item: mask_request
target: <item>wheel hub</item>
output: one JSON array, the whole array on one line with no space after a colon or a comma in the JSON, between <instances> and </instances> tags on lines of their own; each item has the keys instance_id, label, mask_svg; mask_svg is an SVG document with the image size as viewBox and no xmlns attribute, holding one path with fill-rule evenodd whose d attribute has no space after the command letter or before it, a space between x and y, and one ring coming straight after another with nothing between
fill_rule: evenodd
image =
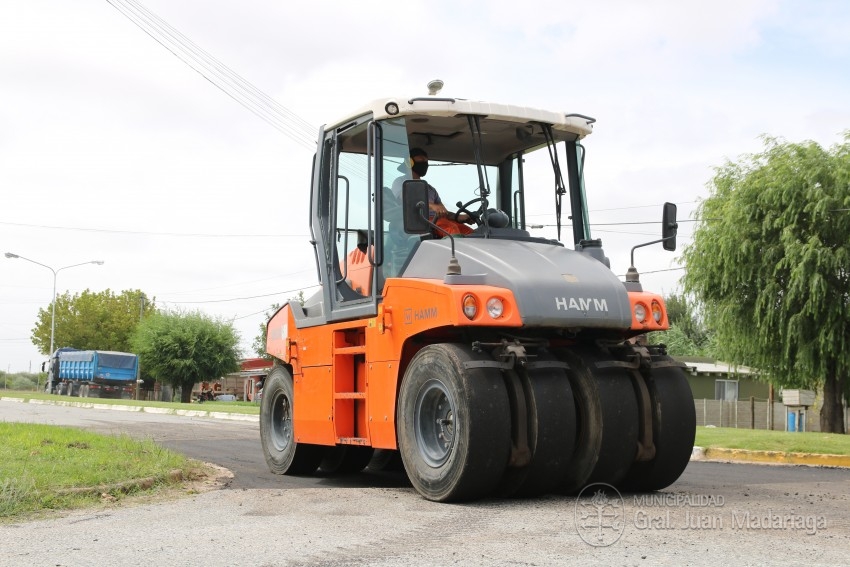
<instances>
[{"instance_id":1,"label":"wheel hub","mask_svg":"<svg viewBox=\"0 0 850 567\"><path fill-rule=\"evenodd\" d=\"M454 443L455 434L454 419L454 405L444 385L440 381L430 380L421 388L416 400L414 420L417 443L421 457L430 466L436 468L445 463L449 456Z\"/></svg>"},{"instance_id":2,"label":"wheel hub","mask_svg":"<svg viewBox=\"0 0 850 567\"><path fill-rule=\"evenodd\" d=\"M274 400L272 418L271 437L275 447L278 450L285 450L292 441L292 418L291 405L289 400L286 396L281 394Z\"/></svg>"}]
</instances>

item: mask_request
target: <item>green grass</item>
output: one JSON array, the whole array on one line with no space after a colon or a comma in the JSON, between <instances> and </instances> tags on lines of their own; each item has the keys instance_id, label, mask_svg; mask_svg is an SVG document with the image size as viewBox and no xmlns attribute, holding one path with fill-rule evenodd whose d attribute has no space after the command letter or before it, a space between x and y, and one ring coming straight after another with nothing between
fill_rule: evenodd
<instances>
[{"instance_id":1,"label":"green grass","mask_svg":"<svg viewBox=\"0 0 850 567\"><path fill-rule=\"evenodd\" d=\"M183 478L193 478L203 474L204 468L202 464L156 445L152 440L138 441L126 436L107 436L76 429L45 425L0 422L0 501L0 522L14 521L46 512L93 506L105 501L115 501L143 491L149 492L176 481L171 475L173 471L181 470ZM149 488L144 489L127 482L142 479L156 479Z\"/></svg>"},{"instance_id":2,"label":"green grass","mask_svg":"<svg viewBox=\"0 0 850 567\"><path fill-rule=\"evenodd\" d=\"M254 415L259 415L260 409L259 404L248 402L214 402L192 403L145 401L91 398L80 398L50 394L21 391L5 390L0 389L0 397L11 397L20 398L28 401L32 399L41 400L69 401L99 404L110 404L143 407L153 407L234 413Z\"/></svg>"},{"instance_id":3,"label":"green grass","mask_svg":"<svg viewBox=\"0 0 850 567\"><path fill-rule=\"evenodd\" d=\"M728 428L715 428L697 427L695 444L700 447L790 452L843 455L850 455L850 435L833 434L813 432L790 432Z\"/></svg>"}]
</instances>

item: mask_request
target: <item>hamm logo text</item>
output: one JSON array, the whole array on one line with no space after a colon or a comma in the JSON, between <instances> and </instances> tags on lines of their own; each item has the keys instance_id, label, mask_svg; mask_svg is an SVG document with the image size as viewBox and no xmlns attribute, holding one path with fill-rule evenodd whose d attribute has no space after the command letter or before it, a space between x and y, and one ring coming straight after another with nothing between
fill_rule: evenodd
<instances>
[{"instance_id":1,"label":"hamm logo text","mask_svg":"<svg viewBox=\"0 0 850 567\"><path fill-rule=\"evenodd\" d=\"M404 320L405 324L410 324L416 321L428 320L437 318L438 314L438 309L435 307L429 307L427 308L418 309L406 308L404 314Z\"/></svg>"},{"instance_id":2,"label":"hamm logo text","mask_svg":"<svg viewBox=\"0 0 850 567\"><path fill-rule=\"evenodd\" d=\"M607 299L593 298L555 297L556 310L574 310L586 312L590 310L608 312Z\"/></svg>"}]
</instances>

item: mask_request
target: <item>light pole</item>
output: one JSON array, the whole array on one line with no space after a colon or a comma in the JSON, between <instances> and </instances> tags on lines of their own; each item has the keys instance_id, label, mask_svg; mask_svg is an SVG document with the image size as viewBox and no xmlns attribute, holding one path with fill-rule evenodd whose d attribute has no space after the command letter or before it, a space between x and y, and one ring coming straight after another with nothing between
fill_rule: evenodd
<instances>
[{"instance_id":1,"label":"light pole","mask_svg":"<svg viewBox=\"0 0 850 567\"><path fill-rule=\"evenodd\" d=\"M95 260L62 267L56 269L41 263L10 252L6 252L4 257L12 259L21 259L49 269L53 274L53 294L51 320L51 332L49 356L52 357L54 350L55 324L56 290L57 278L58 272L70 268L90 264L103 265L105 261L99 260ZM48 370L48 376L47 391L52 392L52 373Z\"/></svg>"}]
</instances>

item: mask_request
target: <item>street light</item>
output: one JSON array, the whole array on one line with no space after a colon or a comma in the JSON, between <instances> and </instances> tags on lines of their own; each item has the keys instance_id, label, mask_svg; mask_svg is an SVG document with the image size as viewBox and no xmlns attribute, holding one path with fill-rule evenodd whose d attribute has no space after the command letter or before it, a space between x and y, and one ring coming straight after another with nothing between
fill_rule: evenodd
<instances>
[{"instance_id":1,"label":"street light","mask_svg":"<svg viewBox=\"0 0 850 567\"><path fill-rule=\"evenodd\" d=\"M49 356L52 356L54 349L55 325L56 289L57 273L66 269L89 264L103 265L105 261L99 260L94 260L67 266L56 269L41 263L10 252L6 252L4 257L12 259L21 259L49 269L53 274L53 294L51 320L51 332ZM47 392L52 392L52 373L48 372Z\"/></svg>"}]
</instances>

